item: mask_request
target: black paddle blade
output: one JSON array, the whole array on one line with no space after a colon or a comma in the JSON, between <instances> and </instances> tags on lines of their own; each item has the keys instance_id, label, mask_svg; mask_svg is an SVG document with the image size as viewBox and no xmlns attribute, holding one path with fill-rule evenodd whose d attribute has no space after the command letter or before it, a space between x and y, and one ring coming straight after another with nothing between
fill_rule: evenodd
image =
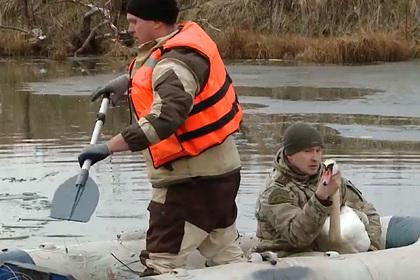
<instances>
[{"instance_id":1,"label":"black paddle blade","mask_svg":"<svg viewBox=\"0 0 420 280\"><path fill-rule=\"evenodd\" d=\"M60 185L54 194L50 216L53 218L81 222L88 222L98 203L99 197L99 190L97 184L89 176L84 186L76 186L76 181L79 175L77 175L70 178Z\"/></svg>"}]
</instances>

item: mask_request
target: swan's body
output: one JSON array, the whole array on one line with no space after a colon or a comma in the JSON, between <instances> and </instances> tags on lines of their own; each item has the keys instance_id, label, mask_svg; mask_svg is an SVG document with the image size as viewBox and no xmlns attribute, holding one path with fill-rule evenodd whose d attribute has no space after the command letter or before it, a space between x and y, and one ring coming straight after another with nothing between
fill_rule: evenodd
<instances>
[{"instance_id":1,"label":"swan's body","mask_svg":"<svg viewBox=\"0 0 420 280\"><path fill-rule=\"evenodd\" d=\"M340 234L340 238L335 241L330 239L330 217L327 218L317 239L317 243L322 251L334 250L343 253L348 253L367 252L370 246L370 240L364 224L351 207L343 206L340 212L339 228L337 229Z\"/></svg>"}]
</instances>

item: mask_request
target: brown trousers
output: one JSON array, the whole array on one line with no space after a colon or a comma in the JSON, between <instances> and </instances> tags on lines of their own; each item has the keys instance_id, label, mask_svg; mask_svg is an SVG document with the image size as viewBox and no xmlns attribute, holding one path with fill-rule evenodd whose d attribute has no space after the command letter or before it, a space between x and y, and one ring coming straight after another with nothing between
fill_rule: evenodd
<instances>
[{"instance_id":1,"label":"brown trousers","mask_svg":"<svg viewBox=\"0 0 420 280\"><path fill-rule=\"evenodd\" d=\"M188 255L197 248L207 260L207 264L213 265L241 261L242 252L236 241L238 235L235 223L237 215L237 209L235 201L240 182L240 174L239 170L221 177L209 178L193 178L188 181L165 188L154 188L152 198L148 208L150 215L149 226L146 239L146 250L142 251L140 258L144 265L160 273L168 272L175 268L185 266Z\"/></svg>"}]
</instances>

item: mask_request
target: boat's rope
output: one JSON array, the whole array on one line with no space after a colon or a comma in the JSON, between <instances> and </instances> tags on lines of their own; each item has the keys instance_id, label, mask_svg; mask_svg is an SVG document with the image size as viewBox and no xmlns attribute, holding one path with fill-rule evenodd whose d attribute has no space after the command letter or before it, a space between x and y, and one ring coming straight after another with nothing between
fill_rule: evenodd
<instances>
[{"instance_id":1,"label":"boat's rope","mask_svg":"<svg viewBox=\"0 0 420 280\"><path fill-rule=\"evenodd\" d=\"M136 271L130 268L127 264L123 262L111 252L112 253L110 253L113 258L114 258L125 267L132 272L138 275L142 273L143 272ZM136 262L132 262L129 264L131 264Z\"/></svg>"}]
</instances>

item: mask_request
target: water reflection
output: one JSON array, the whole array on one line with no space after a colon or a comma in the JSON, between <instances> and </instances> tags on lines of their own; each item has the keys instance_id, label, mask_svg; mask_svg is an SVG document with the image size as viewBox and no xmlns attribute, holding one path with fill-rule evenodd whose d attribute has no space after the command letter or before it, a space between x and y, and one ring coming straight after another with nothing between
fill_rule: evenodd
<instances>
[{"instance_id":1,"label":"water reflection","mask_svg":"<svg viewBox=\"0 0 420 280\"><path fill-rule=\"evenodd\" d=\"M269 88L265 87L249 87L239 86L235 88L242 96L259 96L270 97L276 99L281 99L299 101L299 100L314 101L318 100L321 101L331 101L345 99L361 99L367 96L382 91L378 90L361 88L325 88L301 86L296 86L274 87Z\"/></svg>"},{"instance_id":2,"label":"water reflection","mask_svg":"<svg viewBox=\"0 0 420 280\"><path fill-rule=\"evenodd\" d=\"M123 71L124 66L114 66L94 60L58 64L46 61L0 63L0 210L2 214L0 234L0 245L9 246L11 238L16 246L34 245L45 240L74 242L110 239L122 230L132 230L147 227L147 205L152 191L146 177L144 161L138 153L123 153L114 155L92 168L91 175L100 188L100 201L94 216L88 224L58 221L52 222L48 217L51 198L56 188L69 177L77 174L79 169L76 158L80 150L89 142L99 103L90 103L87 96L91 90ZM420 113L407 110L396 113L393 105L403 106L400 96L408 96L412 106L420 107L419 92L413 94L412 88L420 88L417 79L407 80L407 73L400 71L400 75L405 77L407 84L397 96L393 90L373 85L372 89L365 87L363 77L356 78L349 67L344 72L353 77L352 84L343 82L330 88L324 84L314 82L313 86L296 83L296 75L291 75L294 85L283 87L263 88L257 83L240 83L243 75L274 75L274 69L282 75L287 71L299 72L301 68L261 68L257 66L236 66L231 68L233 80L238 82L238 94L245 111L240 133L236 135L243 164L242 183L238 198L239 214L238 224L241 231L255 231L254 206L259 187L263 184L267 172L270 168L274 152L279 148L284 131L292 122L299 121L309 122L317 126L324 136L327 157L335 158L340 164L344 174L356 184L384 215L396 214L419 215L420 195L412 195L419 192L420 145L417 140L420 135ZM109 109L102 139L107 139L118 132L129 123L129 115L125 105ZM383 79L388 79L388 65L374 67L373 72L382 69ZM319 75L325 68L311 70L305 69L305 77ZM276 82L271 80L267 84Z\"/></svg>"},{"instance_id":3,"label":"water reflection","mask_svg":"<svg viewBox=\"0 0 420 280\"><path fill-rule=\"evenodd\" d=\"M301 121L312 123L322 133L325 144L326 152L341 152L346 154L359 153L381 153L385 152L404 153L416 151L420 154L420 142L416 140L420 138L420 118L409 118L357 115L309 114L260 114L254 113L250 114L246 113L241 127L241 131L248 140L257 144L261 152L266 153L273 153L278 147L282 140L282 136L286 128L294 122Z\"/></svg>"}]
</instances>

